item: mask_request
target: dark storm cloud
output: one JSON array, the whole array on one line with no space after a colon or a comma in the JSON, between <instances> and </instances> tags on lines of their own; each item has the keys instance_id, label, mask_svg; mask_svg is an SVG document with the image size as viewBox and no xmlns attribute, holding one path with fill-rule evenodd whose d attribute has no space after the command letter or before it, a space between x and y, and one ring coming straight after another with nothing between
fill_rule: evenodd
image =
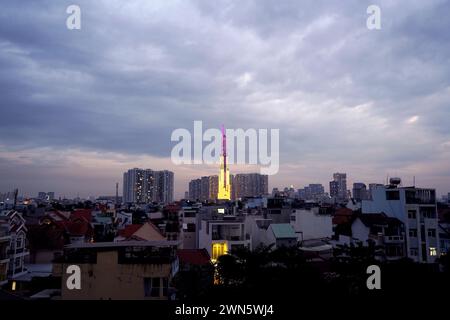
<instances>
[{"instance_id":1,"label":"dark storm cloud","mask_svg":"<svg viewBox=\"0 0 450 320\"><path fill-rule=\"evenodd\" d=\"M167 158L171 151L170 133L178 127L192 129L192 120L204 120L204 127L218 127L222 122L232 128L280 128L281 165L299 164L315 166L319 163L331 171L329 159L335 159L337 166L363 166L382 175L387 170L398 170L422 163L447 173L444 159L448 154L450 106L449 71L450 39L449 1L375 1L382 9L382 30L371 31L366 28L366 7L374 1L225 1L76 1L82 11L82 30L70 31L65 27L66 9L73 1L3 1L0 16L0 92L1 96L0 145L5 152L38 148L115 152L132 156L145 155Z\"/></svg>"}]
</instances>

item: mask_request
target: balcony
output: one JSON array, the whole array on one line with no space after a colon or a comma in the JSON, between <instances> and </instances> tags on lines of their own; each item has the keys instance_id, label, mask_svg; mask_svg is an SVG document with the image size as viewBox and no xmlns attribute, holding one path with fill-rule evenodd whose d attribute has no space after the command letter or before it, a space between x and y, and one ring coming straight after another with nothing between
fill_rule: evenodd
<instances>
[{"instance_id":1,"label":"balcony","mask_svg":"<svg viewBox=\"0 0 450 320\"><path fill-rule=\"evenodd\" d=\"M244 241L245 239L245 237L238 236L232 235L221 234L217 233L213 233L212 236L212 240L219 240L236 241Z\"/></svg>"},{"instance_id":2,"label":"balcony","mask_svg":"<svg viewBox=\"0 0 450 320\"><path fill-rule=\"evenodd\" d=\"M389 243L393 244L398 243L403 243L404 241L404 237L402 236L395 235L391 236L384 236L384 243Z\"/></svg>"}]
</instances>

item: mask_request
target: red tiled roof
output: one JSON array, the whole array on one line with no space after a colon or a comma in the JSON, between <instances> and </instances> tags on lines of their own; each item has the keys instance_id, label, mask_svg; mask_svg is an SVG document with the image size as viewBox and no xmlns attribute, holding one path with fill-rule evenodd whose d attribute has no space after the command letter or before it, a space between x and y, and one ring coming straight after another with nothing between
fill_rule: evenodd
<instances>
[{"instance_id":1,"label":"red tiled roof","mask_svg":"<svg viewBox=\"0 0 450 320\"><path fill-rule=\"evenodd\" d=\"M90 209L77 209L71 213L71 218L78 218L82 217L83 218L87 220L85 221L91 222L92 220L92 210Z\"/></svg>"},{"instance_id":2,"label":"red tiled roof","mask_svg":"<svg viewBox=\"0 0 450 320\"><path fill-rule=\"evenodd\" d=\"M181 263L196 265L206 265L210 263L210 257L206 249L202 248L204 249L179 249L177 252L178 257Z\"/></svg>"},{"instance_id":3,"label":"red tiled roof","mask_svg":"<svg viewBox=\"0 0 450 320\"><path fill-rule=\"evenodd\" d=\"M129 224L131 225L127 225L124 229L120 230L119 231L119 236L126 237L124 238L129 238L138 230L143 226L140 224Z\"/></svg>"}]
</instances>

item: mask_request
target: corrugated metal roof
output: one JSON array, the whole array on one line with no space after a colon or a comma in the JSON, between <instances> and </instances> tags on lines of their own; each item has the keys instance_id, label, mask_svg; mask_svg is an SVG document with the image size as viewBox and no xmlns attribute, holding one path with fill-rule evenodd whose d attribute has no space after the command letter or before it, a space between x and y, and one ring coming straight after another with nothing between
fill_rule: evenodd
<instances>
[{"instance_id":1,"label":"corrugated metal roof","mask_svg":"<svg viewBox=\"0 0 450 320\"><path fill-rule=\"evenodd\" d=\"M279 239L284 238L297 238L297 236L293 228L290 224L271 224L270 226L275 237L275 238Z\"/></svg>"}]
</instances>

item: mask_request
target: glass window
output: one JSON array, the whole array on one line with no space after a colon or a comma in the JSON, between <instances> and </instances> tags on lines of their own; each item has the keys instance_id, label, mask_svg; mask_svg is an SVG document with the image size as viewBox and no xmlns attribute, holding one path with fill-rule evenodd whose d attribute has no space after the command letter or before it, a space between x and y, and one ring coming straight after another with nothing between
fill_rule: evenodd
<instances>
[{"instance_id":1,"label":"glass window","mask_svg":"<svg viewBox=\"0 0 450 320\"><path fill-rule=\"evenodd\" d=\"M163 295L165 298L168 294L168 289L169 283L168 278L162 278L163 282Z\"/></svg>"},{"instance_id":2,"label":"glass window","mask_svg":"<svg viewBox=\"0 0 450 320\"><path fill-rule=\"evenodd\" d=\"M154 277L156 278L144 278L144 292L146 297L160 297L160 288L161 284L160 283L161 281L159 277Z\"/></svg>"},{"instance_id":3,"label":"glass window","mask_svg":"<svg viewBox=\"0 0 450 320\"><path fill-rule=\"evenodd\" d=\"M409 229L409 236L412 237L417 237L417 229Z\"/></svg>"},{"instance_id":4,"label":"glass window","mask_svg":"<svg viewBox=\"0 0 450 320\"><path fill-rule=\"evenodd\" d=\"M217 258L227 253L227 244L225 243L214 243L212 246L212 260L217 260Z\"/></svg>"},{"instance_id":5,"label":"glass window","mask_svg":"<svg viewBox=\"0 0 450 320\"><path fill-rule=\"evenodd\" d=\"M400 198L400 196L399 191L386 191L386 199L389 200L399 200Z\"/></svg>"},{"instance_id":6,"label":"glass window","mask_svg":"<svg viewBox=\"0 0 450 320\"><path fill-rule=\"evenodd\" d=\"M435 256L437 255L437 251L435 247L430 247L429 250L429 255L431 256Z\"/></svg>"},{"instance_id":7,"label":"glass window","mask_svg":"<svg viewBox=\"0 0 450 320\"><path fill-rule=\"evenodd\" d=\"M408 218L411 219L416 219L416 211L414 210L408 210Z\"/></svg>"}]
</instances>

